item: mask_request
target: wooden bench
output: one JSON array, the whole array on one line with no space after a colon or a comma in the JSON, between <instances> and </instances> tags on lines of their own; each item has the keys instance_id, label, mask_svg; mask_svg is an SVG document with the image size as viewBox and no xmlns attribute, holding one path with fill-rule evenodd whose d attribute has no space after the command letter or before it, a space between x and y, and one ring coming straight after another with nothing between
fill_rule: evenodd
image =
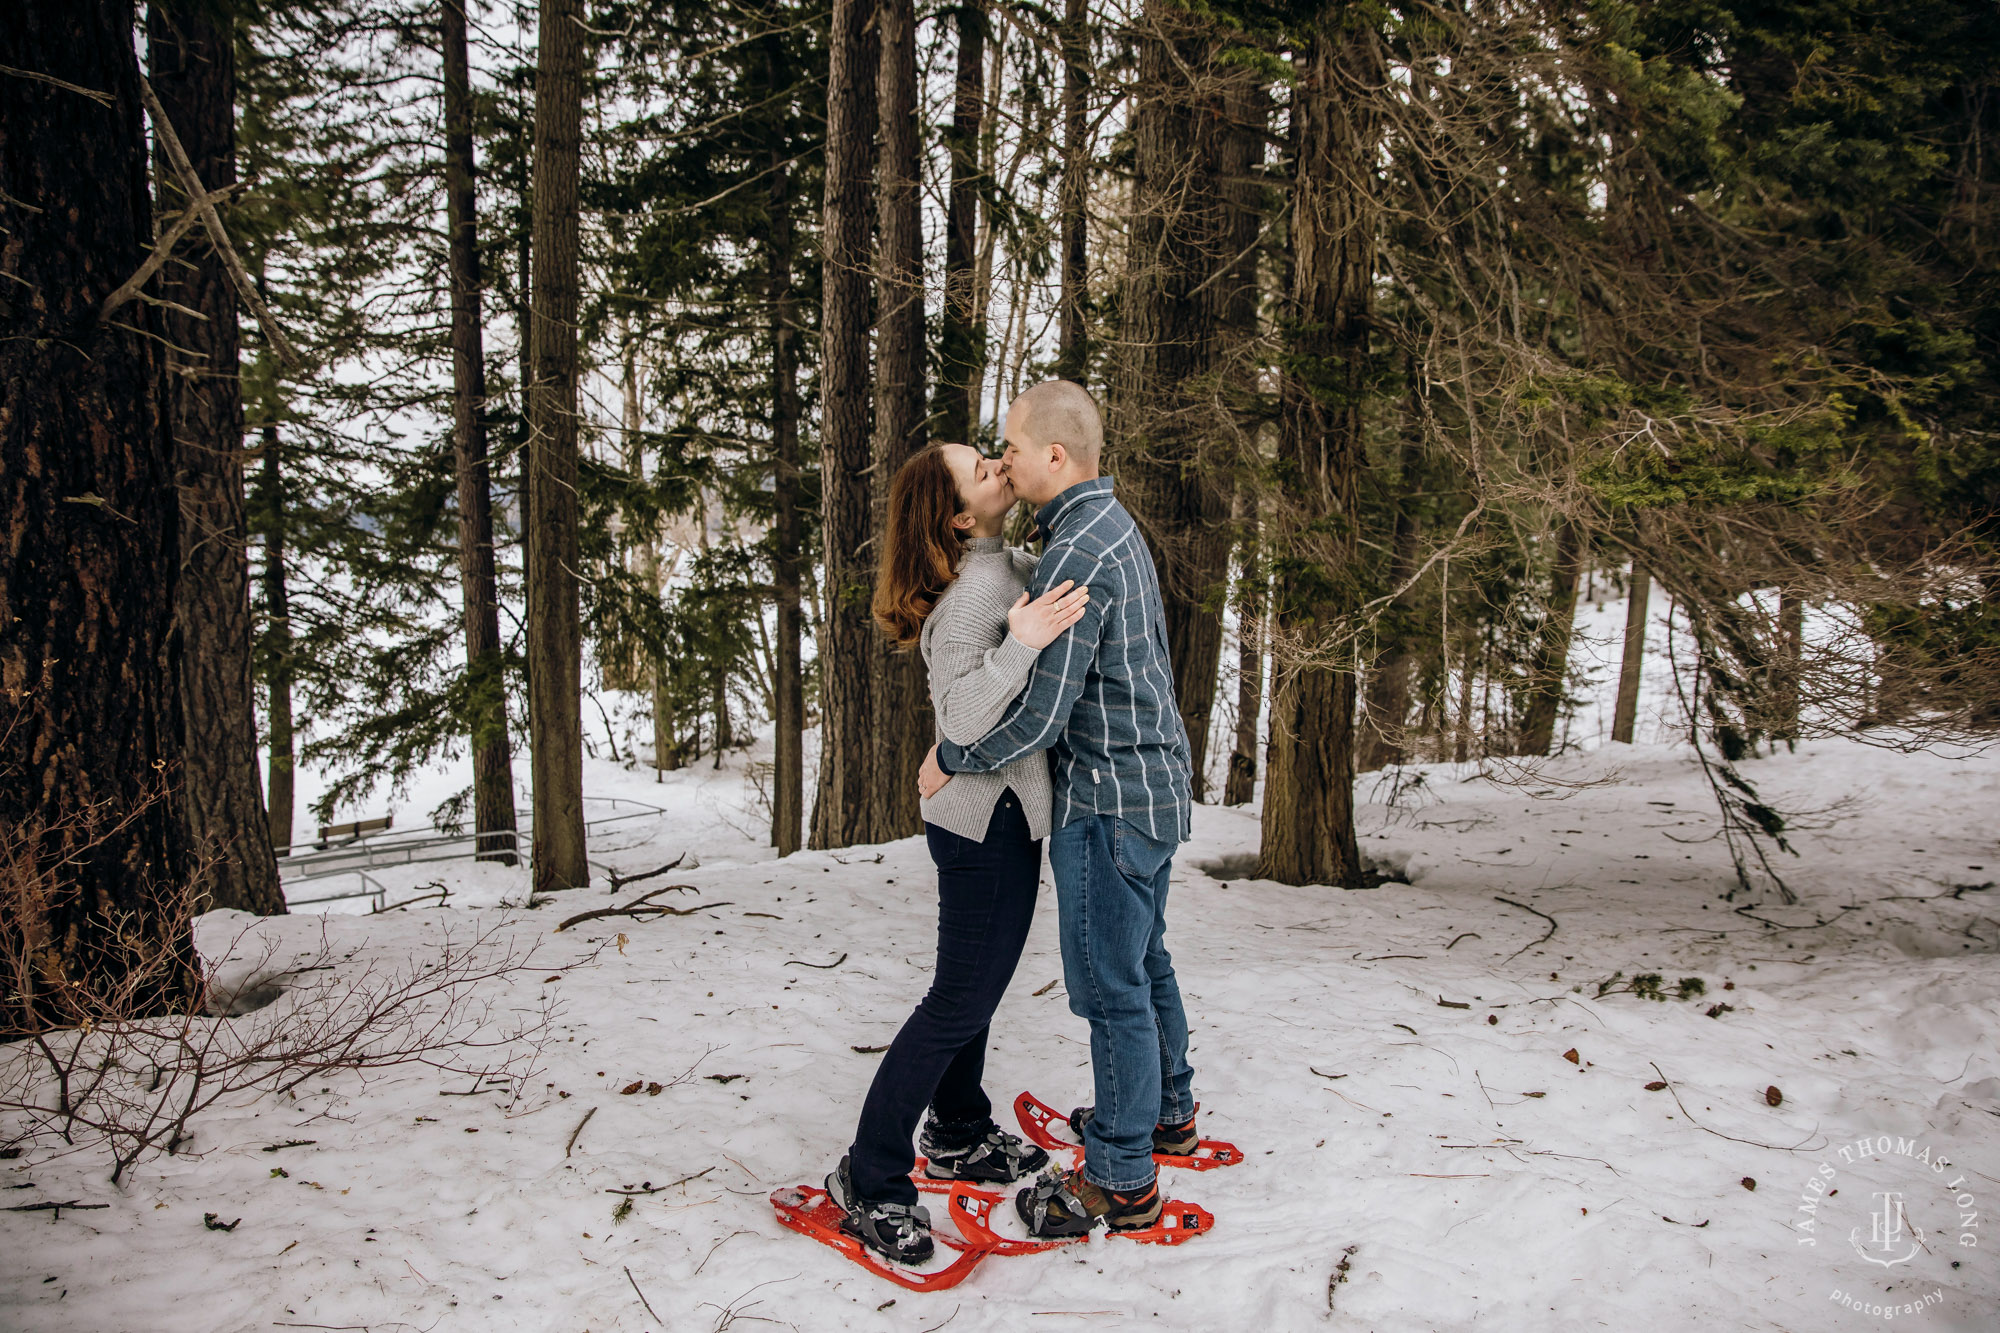
<instances>
[{"instance_id":1,"label":"wooden bench","mask_svg":"<svg viewBox=\"0 0 2000 1333\"><path fill-rule=\"evenodd\" d=\"M391 827L392 816L386 816L359 820L347 823L319 826L316 849L325 850L335 839L345 842L351 842L369 834L384 831Z\"/></svg>"}]
</instances>

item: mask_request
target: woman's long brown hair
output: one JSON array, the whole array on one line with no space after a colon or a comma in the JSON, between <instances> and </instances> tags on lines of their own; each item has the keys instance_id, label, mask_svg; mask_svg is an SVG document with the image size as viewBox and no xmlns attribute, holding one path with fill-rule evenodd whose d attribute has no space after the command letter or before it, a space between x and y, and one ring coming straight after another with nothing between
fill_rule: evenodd
<instances>
[{"instance_id":1,"label":"woman's long brown hair","mask_svg":"<svg viewBox=\"0 0 2000 1333\"><path fill-rule=\"evenodd\" d=\"M963 541L951 521L962 510L956 482L946 462L941 444L931 444L901 465L891 484L886 538L871 611L877 624L902 651L916 646L925 620L956 576Z\"/></svg>"}]
</instances>

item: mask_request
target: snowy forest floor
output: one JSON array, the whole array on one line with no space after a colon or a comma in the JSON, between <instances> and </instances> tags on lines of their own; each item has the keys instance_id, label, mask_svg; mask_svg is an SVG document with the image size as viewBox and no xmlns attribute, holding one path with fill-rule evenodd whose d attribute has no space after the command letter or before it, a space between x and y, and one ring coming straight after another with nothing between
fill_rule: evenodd
<instances>
[{"instance_id":1,"label":"snowy forest floor","mask_svg":"<svg viewBox=\"0 0 2000 1333\"><path fill-rule=\"evenodd\" d=\"M1217 1229L1176 1249L1109 1242L987 1262L958 1288L925 1296L896 1288L775 1222L767 1196L778 1185L818 1182L845 1147L882 1047L926 986L935 926L932 871L922 839L776 860L760 844L744 757L651 780L603 760L587 765L588 791L651 800L668 814L619 826L591 854L630 875L692 852L701 864L611 896L598 886L525 911L523 871L450 862L381 872L393 892L442 879L452 904L372 915L205 916L204 949L313 951L324 929L343 970L424 958L440 937L504 924L538 969L492 985L497 1006L528 1011L546 994L556 1013L532 1078L488 1096L418 1068L315 1079L293 1099L251 1098L198 1120L192 1155L146 1158L122 1190L93 1153L0 1163L7 1203L78 1200L103 1210L0 1212L0 1326L10 1330L427 1330L858 1329L1837 1329L1889 1323L1832 1297L1924 1306L1892 1322L1959 1331L2000 1327L1991 1210L2000 1198L2000 753L1951 757L1821 742L1746 766L1774 806L1807 814L1783 867L1802 902L1734 911L1729 862L1701 772L1684 748L1616 746L1550 763L1533 785L1500 785L1446 765L1363 779L1359 822L1370 859L1410 879L1359 892L1248 881L1260 831L1254 810L1201 806L1174 872L1168 933L1189 1010L1203 1130L1246 1151L1241 1166L1167 1175L1167 1189L1214 1211ZM1086 1026L1066 1009L1047 877L1026 957L995 1023L987 1086L1001 1107L1024 1087L1063 1109L1090 1096ZM695 886L666 900L715 909L649 921L599 920L557 935L556 921L669 882ZM1888 1192L1923 1239L1910 1263L1863 1262ZM1662 976L1669 999L1598 993L1600 981ZM1674 999L1681 978L1700 977L1703 994ZM1951 1159L1940 1174L1902 1151Z\"/></svg>"}]
</instances>

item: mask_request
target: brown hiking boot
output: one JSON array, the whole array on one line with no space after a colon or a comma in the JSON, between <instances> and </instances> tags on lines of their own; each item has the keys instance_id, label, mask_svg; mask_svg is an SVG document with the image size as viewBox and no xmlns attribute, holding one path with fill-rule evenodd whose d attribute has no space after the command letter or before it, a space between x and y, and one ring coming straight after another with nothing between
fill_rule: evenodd
<instances>
[{"instance_id":1,"label":"brown hiking boot","mask_svg":"<svg viewBox=\"0 0 2000 1333\"><path fill-rule=\"evenodd\" d=\"M1138 1230L1156 1225L1162 1213L1163 1199L1156 1180L1135 1191L1109 1191L1087 1180L1080 1167L1064 1175L1049 1173L1034 1185L1017 1193L1016 1208L1031 1235L1041 1238L1066 1238L1087 1234L1101 1217L1113 1231Z\"/></svg>"},{"instance_id":2,"label":"brown hiking boot","mask_svg":"<svg viewBox=\"0 0 2000 1333\"><path fill-rule=\"evenodd\" d=\"M1156 1154L1185 1157L1193 1154L1199 1143L1199 1137L1195 1129L1195 1118L1191 1116L1186 1121L1176 1125L1156 1124L1152 1134L1152 1151ZM1094 1117L1094 1107L1078 1107L1072 1111L1067 1122L1079 1142L1084 1138L1084 1128Z\"/></svg>"}]
</instances>

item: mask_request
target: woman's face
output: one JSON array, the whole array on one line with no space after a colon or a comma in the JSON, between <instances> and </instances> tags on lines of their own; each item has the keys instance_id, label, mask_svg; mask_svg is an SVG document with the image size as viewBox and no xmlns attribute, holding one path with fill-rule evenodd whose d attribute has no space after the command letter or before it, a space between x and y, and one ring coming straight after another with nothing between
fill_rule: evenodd
<instances>
[{"instance_id":1,"label":"woman's face","mask_svg":"<svg viewBox=\"0 0 2000 1333\"><path fill-rule=\"evenodd\" d=\"M959 526L970 527L975 523L1003 518L1016 502L1012 483L997 461L982 456L976 449L964 444L948 444L943 447L944 459L955 480L961 512L955 521Z\"/></svg>"}]
</instances>

